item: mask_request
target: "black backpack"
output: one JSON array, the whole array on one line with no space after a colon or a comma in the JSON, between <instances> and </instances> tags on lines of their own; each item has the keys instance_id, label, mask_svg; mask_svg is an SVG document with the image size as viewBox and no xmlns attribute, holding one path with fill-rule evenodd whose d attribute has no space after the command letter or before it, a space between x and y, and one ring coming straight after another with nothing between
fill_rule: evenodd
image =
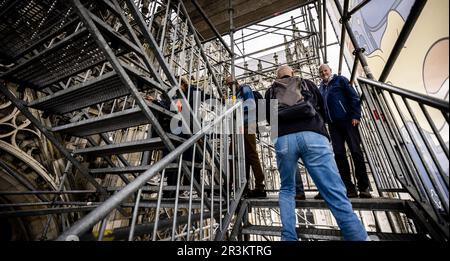
<instances>
[{"instance_id":1,"label":"black backpack","mask_svg":"<svg viewBox=\"0 0 450 261\"><path fill-rule=\"evenodd\" d=\"M268 89L271 99L278 99L278 115L280 120L294 120L313 117L316 115L316 110L313 105L309 101L309 99L312 95L305 82L302 78L296 77L296 84L283 87L278 84L278 86L275 82L269 90ZM297 89L295 95L292 95L292 90Z\"/></svg>"}]
</instances>

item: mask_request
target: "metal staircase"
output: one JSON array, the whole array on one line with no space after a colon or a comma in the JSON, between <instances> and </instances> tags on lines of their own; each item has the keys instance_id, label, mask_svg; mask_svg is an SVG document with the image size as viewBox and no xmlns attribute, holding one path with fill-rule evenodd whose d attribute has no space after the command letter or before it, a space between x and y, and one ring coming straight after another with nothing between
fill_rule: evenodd
<instances>
[{"instance_id":1,"label":"metal staircase","mask_svg":"<svg viewBox=\"0 0 450 261\"><path fill-rule=\"evenodd\" d=\"M268 136L261 135L258 144L269 196L266 200L241 198L246 185L243 135L229 130L239 130L242 125L243 108L240 102L229 104L222 110L224 87L220 81L226 73L230 54L218 43L203 43L198 34L183 1L154 1L151 12L144 12L136 0L52 0L32 1L6 0L0 2L0 63L5 65L0 72L0 91L60 153L66 164L63 175L54 174L59 188L54 191L32 191L41 197L39 202L0 204L0 218L46 216L46 224L40 239L68 240L279 240L281 231L277 197L279 178L276 168L274 151ZM448 124L448 103L360 77L358 81L363 93L363 120L361 130L368 167L374 180L376 199L352 199L352 204L370 234L387 241L433 240L448 241L448 176L439 161L435 147L439 147L448 159L448 147L434 124L436 113L431 116L428 110L437 110ZM299 167L308 195L308 200L297 201L298 237L302 240L341 240L340 233L332 219L322 225L316 217L331 218L324 201L310 199L309 193L317 191L300 161ZM295 33L294 53L308 52L305 63L297 65L299 70L308 67L305 77L314 77L320 46L315 33L302 39L291 17ZM200 110L190 107L189 97L180 90L181 76L185 76L216 100L204 101ZM432 145L409 106L420 107L438 143ZM166 129L168 119L176 119L189 127L192 120L196 131L177 136ZM408 109L412 127L403 118L393 95L398 95ZM301 7L304 12L303 23L311 23L310 31L316 30L311 22L311 7L307 4ZM51 220L59 224L56 238L46 238ZM0 196L8 198L15 194L25 194L31 191L0 191ZM187 114L178 112L174 97L180 100ZM166 13L161 25L154 24L155 15ZM31 92L36 99L30 101L22 99L25 92ZM167 176L175 177L175 184L168 184ZM1 170L12 172L1 160ZM170 109L160 101L171 101Z\"/></svg>"},{"instance_id":2,"label":"metal staircase","mask_svg":"<svg viewBox=\"0 0 450 261\"><path fill-rule=\"evenodd\" d=\"M0 76L0 78L19 84L19 94L26 87L44 94L30 103L24 103L4 85L0 90L13 102L60 151L77 170L67 175L81 174L96 190L96 202L65 202L53 201L50 206L54 212L75 214L85 212L108 202L101 202L111 197L111 193L127 191L126 202L115 202L111 212L116 206L124 218L131 215L129 209L135 209L131 223L134 228L138 211L144 209L152 209L157 213L172 212L173 233L170 238L175 239L175 226L182 227L193 222L214 225L220 221L220 225L227 226L221 222L226 214L230 215L230 205L238 199L241 179L236 171L233 195L221 175L228 166L228 161L221 158L224 151L228 152L228 137L223 141L219 134L211 135L203 130L181 150L179 144L186 142L186 136L179 136L167 133L161 126L162 114L171 119L177 114L155 103L145 101L143 97L147 92L171 100L169 90L181 96L188 111L194 114L182 92L178 88L179 84L162 53L162 49L148 31L146 22L132 1L74 1L47 1L37 4L32 1L5 1L6 10L2 34L22 39L25 44L18 51L4 44L2 50L8 59L18 62ZM47 28L54 28L54 24L62 25L50 34L45 30L39 32L33 25L10 28L9 24L18 24L21 20L20 14L29 8L49 15L33 21L37 24L48 19L53 12L66 14L62 20L54 21ZM241 111L238 104L226 113L215 109L207 113L216 115L216 122L208 127L222 128ZM44 116L69 118L69 122L53 126L44 126L40 120L31 113L29 107L42 111ZM109 190L95 178L100 176L119 177L126 186L121 189ZM87 140L90 146L69 150L61 142L60 137L77 137ZM204 156L203 162L193 164L190 160L181 160L182 151L189 149ZM130 132L139 127L145 133L141 139L117 138L118 132ZM241 139L237 136L231 141L237 145L233 153L240 154L241 159L236 157L235 166L238 171L242 162ZM108 168L96 168L84 163L100 157L109 164ZM158 226L157 215L154 228L154 238L160 230L167 229L169 219L161 220L162 226ZM177 175L178 183L164 186L164 176ZM137 188L133 191L129 190L130 184L137 184L138 180L151 189ZM103 221L98 238L104 233L108 213L101 214ZM157 185L148 185L147 181L156 174L161 176ZM161 149L178 152L169 160L167 155L161 156ZM38 211L5 213L1 215L32 215ZM195 168L201 170L201 181L191 178ZM167 191L176 192L176 199L167 199L163 194ZM182 214L177 220L177 211L189 208L188 218ZM177 199L183 191L190 193L190 200ZM62 178L61 190L70 190L75 184L65 184ZM212 71L203 76L218 83ZM191 186L180 186L182 174ZM134 153L140 156L132 163L129 157ZM203 230L191 232L203 238ZM187 21L180 21L180 26L188 27ZM155 172L155 161L162 167ZM31 29L25 36L22 28ZM201 127L206 127L208 122L202 120ZM85 206L71 209L62 206ZM176 5L180 13L181 2ZM196 51L203 53L201 45ZM209 93L215 94L210 86ZM41 38L36 42L35 35ZM187 238L192 236L188 230ZM214 209L218 214L213 217ZM181 115L183 121L187 115ZM88 230L84 228L79 234ZM72 239L75 234L69 233Z\"/></svg>"},{"instance_id":3,"label":"metal staircase","mask_svg":"<svg viewBox=\"0 0 450 261\"><path fill-rule=\"evenodd\" d=\"M280 224L254 224L250 221L252 212L265 211L269 211L273 214L278 214L278 198L269 198L267 199L245 199L238 215L242 217L243 223L236 223L231 234L231 240L240 240L244 239L246 235L262 236L269 240L281 237L281 228ZM379 198L375 199L351 199L352 207L361 215L360 210L375 216L381 213L400 213L404 214L411 219L417 221L418 217L411 212L415 211L411 207L412 202L408 201L384 198ZM305 241L330 240L334 241L342 239L339 230L336 226L327 226L306 222L300 222L297 231L299 239ZM420 230L415 233L395 232L397 231L384 232L378 227L373 231L368 232L370 236L376 235L379 240L384 241L400 241L431 240L425 234L423 229L419 226L414 228ZM327 204L322 200L308 199L306 200L297 200L296 204L298 219L301 220L301 210L310 210L327 209ZM252 222L256 222L254 218Z\"/></svg>"}]
</instances>

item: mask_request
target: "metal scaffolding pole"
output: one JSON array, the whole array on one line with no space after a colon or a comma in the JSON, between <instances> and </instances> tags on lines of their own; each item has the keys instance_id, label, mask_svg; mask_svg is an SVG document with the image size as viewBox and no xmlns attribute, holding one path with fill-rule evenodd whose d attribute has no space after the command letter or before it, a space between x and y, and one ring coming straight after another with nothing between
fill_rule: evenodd
<instances>
[{"instance_id":1,"label":"metal scaffolding pole","mask_svg":"<svg viewBox=\"0 0 450 261\"><path fill-rule=\"evenodd\" d=\"M369 79L374 79L374 77L368 65L366 58L363 53L359 52L357 52L356 57L359 59L364 71L366 75ZM343 18L342 22L348 34L355 49L360 49L360 47L348 21L346 21ZM339 0L335 0L334 3L335 3L339 13L341 17L345 17L344 12L340 3ZM343 52L342 51L339 55L343 57ZM342 40L341 43L342 45Z\"/></svg>"},{"instance_id":2,"label":"metal scaffolding pole","mask_svg":"<svg viewBox=\"0 0 450 261\"><path fill-rule=\"evenodd\" d=\"M221 36L206 14L203 9L197 1L198 0L192 0L192 2L199 12L208 25L211 29L227 51L230 55L231 56L233 56L233 53L228 46Z\"/></svg>"},{"instance_id":3,"label":"metal scaffolding pole","mask_svg":"<svg viewBox=\"0 0 450 261\"><path fill-rule=\"evenodd\" d=\"M422 11L426 4L428 0L416 0L404 25L398 37L386 63L379 79L380 82L385 82L403 48Z\"/></svg>"},{"instance_id":4,"label":"metal scaffolding pole","mask_svg":"<svg viewBox=\"0 0 450 261\"><path fill-rule=\"evenodd\" d=\"M344 0L344 6L343 13L341 16L340 21L342 24L340 42L339 62L338 72L338 76L342 74L342 65L344 57L345 40L346 32L346 24L349 20L349 18L347 14L348 12L349 0Z\"/></svg>"},{"instance_id":5,"label":"metal scaffolding pole","mask_svg":"<svg viewBox=\"0 0 450 261\"><path fill-rule=\"evenodd\" d=\"M324 0L323 3L323 16L322 14L323 22L323 38L324 56L324 63L326 64L328 63L327 50L327 4L327 0Z\"/></svg>"},{"instance_id":6,"label":"metal scaffolding pole","mask_svg":"<svg viewBox=\"0 0 450 261\"><path fill-rule=\"evenodd\" d=\"M234 39L234 22L233 24L234 17L233 0L229 0L229 17L230 27L229 34L230 38L231 54L232 54L231 59L231 68L230 77L231 75L233 81L232 86L232 100L235 101L236 99L236 90L238 86L236 86L235 75L235 61L234 44L235 46Z\"/></svg>"},{"instance_id":7,"label":"metal scaffolding pole","mask_svg":"<svg viewBox=\"0 0 450 261\"><path fill-rule=\"evenodd\" d=\"M96 208L81 220L76 223L61 235L59 236L57 240L63 241L74 238L74 236L78 236L85 232L94 225L109 214L112 210L116 208L126 199L144 185L145 185L148 180L157 174L162 170L171 162L177 158L185 151L195 143L202 137L214 126L230 113L232 112L241 105L241 103L237 103L220 116L212 123L201 130L181 145L174 149L165 157L156 163L150 168L121 190L109 198L101 205Z\"/></svg>"}]
</instances>

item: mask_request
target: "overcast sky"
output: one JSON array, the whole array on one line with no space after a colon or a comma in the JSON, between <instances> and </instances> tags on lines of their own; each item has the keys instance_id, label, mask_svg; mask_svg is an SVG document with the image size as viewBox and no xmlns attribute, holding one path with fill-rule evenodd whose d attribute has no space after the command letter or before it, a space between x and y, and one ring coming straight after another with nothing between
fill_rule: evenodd
<instances>
[{"instance_id":1,"label":"overcast sky","mask_svg":"<svg viewBox=\"0 0 450 261\"><path fill-rule=\"evenodd\" d=\"M240 57L242 50L246 54L252 53L261 50L283 43L285 38L281 35L275 34L269 34L252 40L246 41L244 45L240 43L240 39L242 36L242 31L246 35L256 32L250 29L262 29L265 27L257 26L250 26L249 29L240 30L236 31L234 35L236 44L234 52ZM299 24L301 12L298 8L289 12L275 17L259 23L263 25L275 25L281 23L278 27L285 27L291 24L290 20L291 16L295 18L295 22ZM339 44L335 44L328 47L328 60L333 72L337 72L339 60ZM336 43L337 39L329 19L327 19L327 44ZM274 53L280 51L284 52L285 48L283 44L283 46L254 55L255 58L272 57ZM343 75L349 77L350 75L348 67L344 64L343 69ZM274 32L283 34L292 35L292 32L287 30L277 30ZM236 60L236 64L242 64L243 60ZM225 35L225 41L229 43L229 37ZM318 28L318 20L315 18L316 28ZM293 37L287 37L288 42ZM246 58L247 62L252 59ZM306 28L299 28L300 30L304 30ZM289 28L293 28L290 25Z\"/></svg>"}]
</instances>

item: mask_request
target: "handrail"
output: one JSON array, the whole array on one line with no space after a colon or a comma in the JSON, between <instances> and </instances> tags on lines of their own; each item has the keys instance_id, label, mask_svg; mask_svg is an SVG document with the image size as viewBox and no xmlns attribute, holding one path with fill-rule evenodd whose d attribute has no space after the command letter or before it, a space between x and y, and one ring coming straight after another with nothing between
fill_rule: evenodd
<instances>
[{"instance_id":1,"label":"handrail","mask_svg":"<svg viewBox=\"0 0 450 261\"><path fill-rule=\"evenodd\" d=\"M243 103L238 102L207 126L202 128L202 129L178 147L173 150L165 157L156 163L150 168L118 192L109 198L102 204L82 219L76 222L71 228L66 231L55 240L60 241L67 241L78 240L78 236L85 232L108 215L111 211L117 207L126 199L132 195L148 181L195 143L209 132L211 128L215 126L218 123L226 116L237 110Z\"/></svg>"},{"instance_id":2,"label":"handrail","mask_svg":"<svg viewBox=\"0 0 450 261\"><path fill-rule=\"evenodd\" d=\"M412 91L387 84L359 77L358 81L365 97L362 107L367 115L363 118L362 125L365 136L363 141L378 143L373 145L386 156L380 160L387 163L383 167L384 174L380 168L373 169L374 178L384 182L388 179L397 179L416 202L429 216L431 221L438 227L444 238L448 239L449 235L448 227L449 201L448 197L449 185L448 160L448 144L444 141L442 132L437 128L437 124L448 124L449 102ZM432 117L425 105L440 112ZM367 152L369 158L380 157L372 152ZM385 187L378 190L388 192Z\"/></svg>"},{"instance_id":3,"label":"handrail","mask_svg":"<svg viewBox=\"0 0 450 261\"><path fill-rule=\"evenodd\" d=\"M449 112L449 102L444 100L429 96L416 92L404 89L391 85L362 77L358 77L358 81L366 83L378 88L401 96L415 101L435 108Z\"/></svg>"}]
</instances>

